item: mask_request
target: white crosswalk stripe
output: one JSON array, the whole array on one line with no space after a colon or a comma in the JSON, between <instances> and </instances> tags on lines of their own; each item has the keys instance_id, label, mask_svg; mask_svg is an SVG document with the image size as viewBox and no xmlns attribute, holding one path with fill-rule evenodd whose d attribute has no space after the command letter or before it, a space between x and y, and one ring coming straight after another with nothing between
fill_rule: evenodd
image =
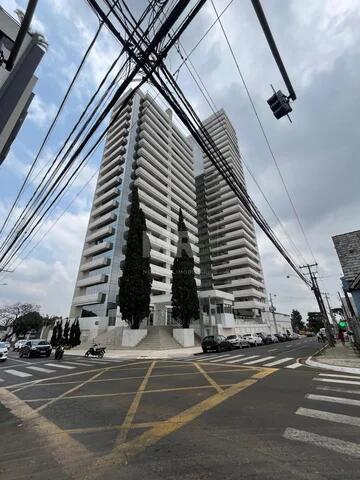
<instances>
[{"instance_id":1,"label":"white crosswalk stripe","mask_svg":"<svg viewBox=\"0 0 360 480\"><path fill-rule=\"evenodd\" d=\"M301 363L297 362L295 362L295 363L285 367L286 368L290 369L294 369L304 366Z\"/></svg>"},{"instance_id":2,"label":"white crosswalk stripe","mask_svg":"<svg viewBox=\"0 0 360 480\"><path fill-rule=\"evenodd\" d=\"M89 366L89 364L88 363L80 362L76 362L66 361L65 364L74 365Z\"/></svg>"},{"instance_id":3,"label":"white crosswalk stripe","mask_svg":"<svg viewBox=\"0 0 360 480\"><path fill-rule=\"evenodd\" d=\"M40 367L32 366L27 366L29 367L25 367L28 369L40 372L47 373L51 373L55 371L55 370L48 369Z\"/></svg>"},{"instance_id":4,"label":"white crosswalk stripe","mask_svg":"<svg viewBox=\"0 0 360 480\"><path fill-rule=\"evenodd\" d=\"M223 362L225 358L228 359L226 358L231 357L231 355L229 354L225 356L220 357L222 358L218 357L218 358L213 360L209 360L209 362L214 363L219 362Z\"/></svg>"},{"instance_id":5,"label":"white crosswalk stripe","mask_svg":"<svg viewBox=\"0 0 360 480\"><path fill-rule=\"evenodd\" d=\"M265 357L255 360L253 360L249 362L243 363L246 365L251 365L259 363L275 358L274 356L267 356L269 357Z\"/></svg>"},{"instance_id":6,"label":"white crosswalk stripe","mask_svg":"<svg viewBox=\"0 0 360 480\"><path fill-rule=\"evenodd\" d=\"M4 372L8 373L8 374L16 376L25 378L26 377L31 377L32 375L32 374L16 370L10 369L8 370L4 370Z\"/></svg>"},{"instance_id":7,"label":"white crosswalk stripe","mask_svg":"<svg viewBox=\"0 0 360 480\"><path fill-rule=\"evenodd\" d=\"M351 399L349 398L337 397L321 395L313 394L307 394L305 397L310 400L322 401L326 402L343 404L356 406L360 406L360 400Z\"/></svg>"},{"instance_id":8,"label":"white crosswalk stripe","mask_svg":"<svg viewBox=\"0 0 360 480\"><path fill-rule=\"evenodd\" d=\"M293 357L287 357L280 359L266 364L263 366L267 366L270 367L282 364L287 362L293 360Z\"/></svg>"},{"instance_id":9,"label":"white crosswalk stripe","mask_svg":"<svg viewBox=\"0 0 360 480\"><path fill-rule=\"evenodd\" d=\"M223 355L218 355L211 357L215 359L220 359L225 358L230 356L230 354L225 354ZM200 359L202 360L198 360L200 361L207 360L205 359Z\"/></svg>"},{"instance_id":10,"label":"white crosswalk stripe","mask_svg":"<svg viewBox=\"0 0 360 480\"><path fill-rule=\"evenodd\" d=\"M233 355L231 358L231 360L224 362L227 364L237 363L239 361L238 359L245 356L244 354L240 354L238 355Z\"/></svg>"},{"instance_id":11,"label":"white crosswalk stripe","mask_svg":"<svg viewBox=\"0 0 360 480\"><path fill-rule=\"evenodd\" d=\"M333 374L321 373L320 372L319 377L333 377L340 378L355 379L360 380L360 376L349 375L337 374Z\"/></svg>"},{"instance_id":12,"label":"white crosswalk stripe","mask_svg":"<svg viewBox=\"0 0 360 480\"><path fill-rule=\"evenodd\" d=\"M360 390L345 389L343 388L336 387L320 386L316 386L316 390L327 391L342 393L351 394L360 395Z\"/></svg>"},{"instance_id":13,"label":"white crosswalk stripe","mask_svg":"<svg viewBox=\"0 0 360 480\"><path fill-rule=\"evenodd\" d=\"M356 417L342 414L338 414L330 412L323 411L312 409L304 408L300 407L296 412L297 416L298 415L309 417L332 422L337 423L352 425L360 427L360 417Z\"/></svg>"},{"instance_id":14,"label":"white crosswalk stripe","mask_svg":"<svg viewBox=\"0 0 360 480\"><path fill-rule=\"evenodd\" d=\"M283 437L290 440L298 441L303 443L307 443L318 447L322 447L336 452L358 458L360 458L360 444L353 443L330 437L324 436L309 432L292 428L287 428L284 433Z\"/></svg>"},{"instance_id":15,"label":"white crosswalk stripe","mask_svg":"<svg viewBox=\"0 0 360 480\"><path fill-rule=\"evenodd\" d=\"M314 381L330 383L345 384L356 385L360 385L360 381L350 380L346 380L330 378L315 378L313 379Z\"/></svg>"},{"instance_id":16,"label":"white crosswalk stripe","mask_svg":"<svg viewBox=\"0 0 360 480\"><path fill-rule=\"evenodd\" d=\"M239 360L233 361L229 361L226 363L237 363L249 360L254 358L258 358L260 356L258 355L255 355L251 356L244 356L244 357L239 359Z\"/></svg>"},{"instance_id":17,"label":"white crosswalk stripe","mask_svg":"<svg viewBox=\"0 0 360 480\"><path fill-rule=\"evenodd\" d=\"M72 366L61 364L48 363L44 365L56 368L71 369L76 369L74 368L76 367Z\"/></svg>"}]
</instances>

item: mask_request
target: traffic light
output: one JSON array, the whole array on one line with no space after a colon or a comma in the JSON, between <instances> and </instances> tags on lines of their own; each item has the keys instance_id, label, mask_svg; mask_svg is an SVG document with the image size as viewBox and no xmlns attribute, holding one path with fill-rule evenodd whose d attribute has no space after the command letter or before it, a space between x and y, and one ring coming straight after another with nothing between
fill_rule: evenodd
<instances>
[{"instance_id":1,"label":"traffic light","mask_svg":"<svg viewBox=\"0 0 360 480\"><path fill-rule=\"evenodd\" d=\"M289 103L289 99L290 98L286 97L280 90L276 92L267 101L274 115L278 120L292 111L292 109Z\"/></svg>"}]
</instances>

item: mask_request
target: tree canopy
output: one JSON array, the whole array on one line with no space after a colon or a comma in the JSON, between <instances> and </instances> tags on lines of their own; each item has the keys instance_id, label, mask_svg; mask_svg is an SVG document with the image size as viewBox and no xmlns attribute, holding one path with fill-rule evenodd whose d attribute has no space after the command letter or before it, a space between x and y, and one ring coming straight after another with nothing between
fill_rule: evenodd
<instances>
[{"instance_id":1,"label":"tree canopy","mask_svg":"<svg viewBox=\"0 0 360 480\"><path fill-rule=\"evenodd\" d=\"M313 330L316 334L320 329L324 327L322 314L319 312L308 312L308 317L307 321L309 330Z\"/></svg>"},{"instance_id":2,"label":"tree canopy","mask_svg":"<svg viewBox=\"0 0 360 480\"><path fill-rule=\"evenodd\" d=\"M293 331L299 333L300 330L304 330L303 329L305 326L304 322L302 321L302 317L299 311L294 309L293 308L291 315L291 323Z\"/></svg>"},{"instance_id":3,"label":"tree canopy","mask_svg":"<svg viewBox=\"0 0 360 480\"><path fill-rule=\"evenodd\" d=\"M172 269L172 316L179 321L183 328L188 328L192 319L195 320L199 318L199 302L198 298L194 272L194 261L190 243L189 244L188 232L186 227L181 209L180 208L178 223L178 239L177 252Z\"/></svg>"},{"instance_id":4,"label":"tree canopy","mask_svg":"<svg viewBox=\"0 0 360 480\"><path fill-rule=\"evenodd\" d=\"M138 329L143 319L149 316L150 310L150 300L152 280L150 265L150 244L149 239L146 233L146 222L144 214L140 207L137 187L134 185L132 193L132 200L129 218L129 229L127 235L127 241L125 257L122 272L122 276L119 280L119 293L118 297L119 305L122 317L132 329Z\"/></svg>"}]
</instances>

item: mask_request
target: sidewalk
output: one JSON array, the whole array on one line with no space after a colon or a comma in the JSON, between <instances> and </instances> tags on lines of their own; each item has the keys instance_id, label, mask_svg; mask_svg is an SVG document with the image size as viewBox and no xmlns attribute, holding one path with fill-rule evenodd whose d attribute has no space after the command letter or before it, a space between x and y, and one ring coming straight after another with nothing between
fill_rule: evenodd
<instances>
[{"instance_id":1,"label":"sidewalk","mask_svg":"<svg viewBox=\"0 0 360 480\"><path fill-rule=\"evenodd\" d=\"M343 345L339 341L334 348L326 346L313 356L308 358L305 363L310 366L342 372L360 374L360 354L355 351L348 342Z\"/></svg>"},{"instance_id":2,"label":"sidewalk","mask_svg":"<svg viewBox=\"0 0 360 480\"><path fill-rule=\"evenodd\" d=\"M161 350L148 350L126 349L121 349L117 350L113 349L107 349L105 354L105 358L112 359L156 359L187 358L203 351L200 346L196 347L182 348L177 349ZM65 356L70 355L84 356L86 350L77 349L75 350L70 350L65 352Z\"/></svg>"}]
</instances>

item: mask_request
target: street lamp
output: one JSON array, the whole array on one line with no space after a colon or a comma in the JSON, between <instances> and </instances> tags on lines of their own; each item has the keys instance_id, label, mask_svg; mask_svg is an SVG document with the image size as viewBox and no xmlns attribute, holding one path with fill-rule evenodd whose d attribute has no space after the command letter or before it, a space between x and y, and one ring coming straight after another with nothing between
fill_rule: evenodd
<instances>
[{"instance_id":1,"label":"street lamp","mask_svg":"<svg viewBox=\"0 0 360 480\"><path fill-rule=\"evenodd\" d=\"M276 315L275 317L276 308L273 303L273 297L277 297L277 295L275 294L269 293L269 298L270 306L269 311L272 313L275 330L276 334L279 334L278 329L276 321Z\"/></svg>"}]
</instances>

